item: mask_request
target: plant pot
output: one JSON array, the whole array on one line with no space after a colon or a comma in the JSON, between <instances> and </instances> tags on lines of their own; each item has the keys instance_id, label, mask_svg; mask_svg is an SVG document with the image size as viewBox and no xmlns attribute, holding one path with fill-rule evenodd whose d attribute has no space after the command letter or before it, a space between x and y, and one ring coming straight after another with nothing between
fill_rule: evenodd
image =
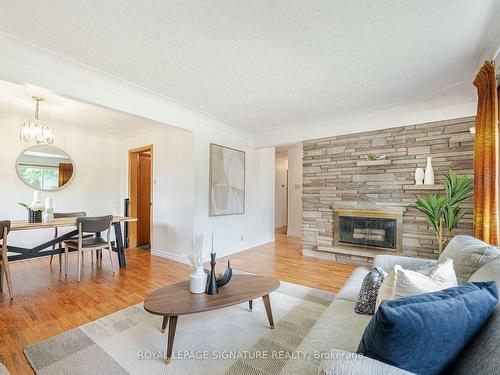
<instances>
[{"instance_id":1,"label":"plant pot","mask_svg":"<svg viewBox=\"0 0 500 375\"><path fill-rule=\"evenodd\" d=\"M28 222L31 223L41 223L42 221L42 211L40 210L35 211L31 209L28 209Z\"/></svg>"}]
</instances>

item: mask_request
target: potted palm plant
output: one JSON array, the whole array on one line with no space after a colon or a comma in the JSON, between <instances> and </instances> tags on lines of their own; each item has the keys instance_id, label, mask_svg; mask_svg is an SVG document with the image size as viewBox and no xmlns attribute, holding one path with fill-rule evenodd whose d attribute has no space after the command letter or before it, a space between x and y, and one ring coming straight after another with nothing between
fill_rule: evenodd
<instances>
[{"instance_id":1,"label":"potted palm plant","mask_svg":"<svg viewBox=\"0 0 500 375\"><path fill-rule=\"evenodd\" d=\"M418 198L416 203L409 206L418 210L423 213L435 233L438 244L439 256L442 253L443 247L460 221L468 212L468 210L460 207L460 203L472 196L473 192L473 179L469 176L458 177L451 169L445 179L445 196L430 193L427 198Z\"/></svg>"}]
</instances>

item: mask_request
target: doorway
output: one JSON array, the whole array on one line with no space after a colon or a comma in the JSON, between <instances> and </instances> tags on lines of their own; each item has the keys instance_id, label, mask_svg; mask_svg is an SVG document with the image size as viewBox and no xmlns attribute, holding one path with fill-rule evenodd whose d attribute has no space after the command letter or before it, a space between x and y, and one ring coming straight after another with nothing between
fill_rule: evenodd
<instances>
[{"instance_id":1,"label":"doorway","mask_svg":"<svg viewBox=\"0 0 500 375\"><path fill-rule=\"evenodd\" d=\"M129 224L129 238L130 246L146 250L151 248L152 226L152 204L153 170L153 145L148 145L142 147L129 150L129 206L130 216L137 217L138 221Z\"/></svg>"},{"instance_id":2,"label":"doorway","mask_svg":"<svg viewBox=\"0 0 500 375\"><path fill-rule=\"evenodd\" d=\"M282 151L277 151L275 157L275 209L275 234L287 234L288 220L288 153L286 149Z\"/></svg>"}]
</instances>

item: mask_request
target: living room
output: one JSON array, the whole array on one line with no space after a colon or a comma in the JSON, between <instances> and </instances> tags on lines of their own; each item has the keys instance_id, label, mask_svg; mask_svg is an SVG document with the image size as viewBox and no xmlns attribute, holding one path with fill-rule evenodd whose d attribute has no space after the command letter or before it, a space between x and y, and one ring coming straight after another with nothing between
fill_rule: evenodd
<instances>
[{"instance_id":1,"label":"living room","mask_svg":"<svg viewBox=\"0 0 500 375\"><path fill-rule=\"evenodd\" d=\"M205 2L148 1L53 3L10 1L0 6L0 119L2 124L0 240L2 249L0 256L0 374L9 374L485 374L496 373L500 335L497 284L500 280L500 250L498 240L498 155L500 8L499 1L393 1L371 3L335 1Z\"/></svg>"}]
</instances>

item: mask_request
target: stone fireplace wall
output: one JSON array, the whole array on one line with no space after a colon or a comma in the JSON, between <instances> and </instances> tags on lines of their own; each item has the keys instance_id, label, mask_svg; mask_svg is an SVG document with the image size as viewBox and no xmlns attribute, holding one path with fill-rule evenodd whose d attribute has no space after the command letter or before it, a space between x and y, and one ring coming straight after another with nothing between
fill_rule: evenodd
<instances>
[{"instance_id":1,"label":"stone fireplace wall","mask_svg":"<svg viewBox=\"0 0 500 375\"><path fill-rule=\"evenodd\" d=\"M417 197L433 193L444 193L442 182L449 169L460 175L473 173L473 137L468 130L475 125L473 117L400 127L313 140L303 142L303 254L327 258L342 262L357 263L369 263L374 254L368 251L348 251L334 247L334 209L386 210L403 212L403 255L435 258L437 254L437 242L423 215L407 206L416 201ZM426 168L426 156L431 156L436 182L434 186L415 187L414 174L417 167ZM457 228L456 233L472 234L472 212L466 215ZM386 155L385 159L374 161L368 161L366 156L371 153L379 156ZM472 199L462 205L472 209Z\"/></svg>"}]
</instances>

